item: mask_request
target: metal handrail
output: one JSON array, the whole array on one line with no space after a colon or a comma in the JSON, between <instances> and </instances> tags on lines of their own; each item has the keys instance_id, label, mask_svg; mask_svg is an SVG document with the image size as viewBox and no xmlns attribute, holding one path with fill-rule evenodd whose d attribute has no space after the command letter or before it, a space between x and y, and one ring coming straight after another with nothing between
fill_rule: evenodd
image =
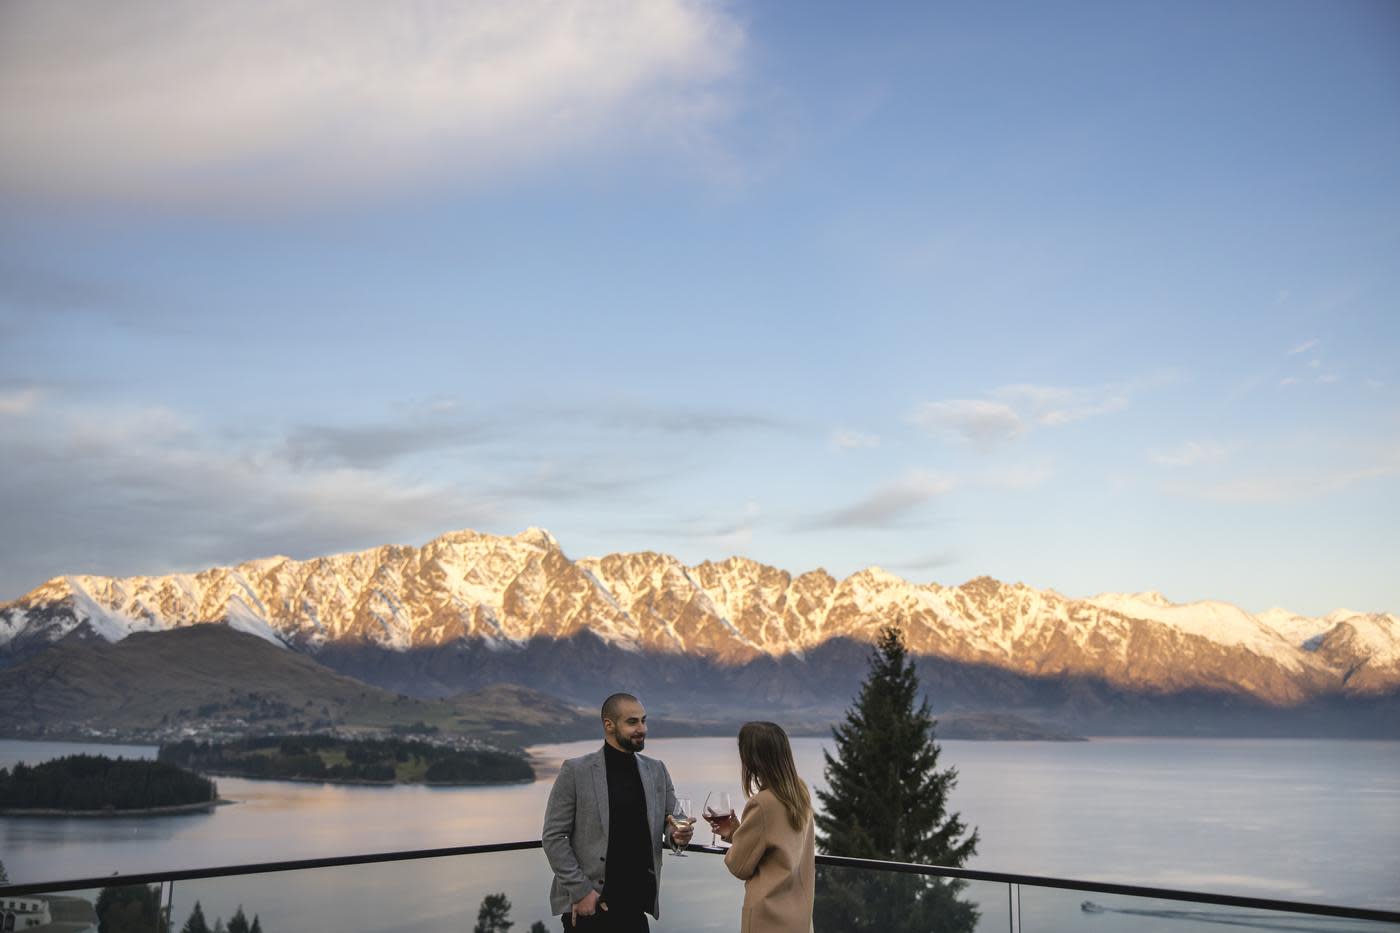
<instances>
[{"instance_id":1,"label":"metal handrail","mask_svg":"<svg viewBox=\"0 0 1400 933\"><path fill-rule=\"evenodd\" d=\"M1186 890L988 871L823 855L817 855L818 865L884 871L1062 889L1256 909L1377 921L1400 924L1400 912L1377 909L1190 891Z\"/></svg>"},{"instance_id":2,"label":"metal handrail","mask_svg":"<svg viewBox=\"0 0 1400 933\"><path fill-rule=\"evenodd\" d=\"M543 848L540 840L526 841L342 856L169 871L105 876L48 883L31 883L20 885L0 886L0 896L48 893L115 886L134 885L303 870L421 859L485 854Z\"/></svg>"},{"instance_id":3,"label":"metal handrail","mask_svg":"<svg viewBox=\"0 0 1400 933\"><path fill-rule=\"evenodd\" d=\"M1219 894L1173 889L876 860L818 854L815 861L821 866L901 873L1121 895L1400 924L1400 911ZM486 854L542 848L540 840L377 853L97 877L38 883L0 885L0 896L20 896L116 886L148 884L423 859ZM725 848L692 843L687 850L711 854L723 854Z\"/></svg>"}]
</instances>

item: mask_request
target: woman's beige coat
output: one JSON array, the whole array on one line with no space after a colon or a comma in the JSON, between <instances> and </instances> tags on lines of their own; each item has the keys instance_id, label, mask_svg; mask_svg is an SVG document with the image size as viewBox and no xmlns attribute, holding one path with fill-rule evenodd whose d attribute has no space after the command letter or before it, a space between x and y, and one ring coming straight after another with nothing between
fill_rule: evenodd
<instances>
[{"instance_id":1,"label":"woman's beige coat","mask_svg":"<svg viewBox=\"0 0 1400 933\"><path fill-rule=\"evenodd\" d=\"M745 806L740 824L732 835L732 846L725 855L725 865L734 876L745 881L741 933L811 933L815 883L814 825L810 814L801 830L793 830L783 805L770 790L759 790Z\"/></svg>"}]
</instances>

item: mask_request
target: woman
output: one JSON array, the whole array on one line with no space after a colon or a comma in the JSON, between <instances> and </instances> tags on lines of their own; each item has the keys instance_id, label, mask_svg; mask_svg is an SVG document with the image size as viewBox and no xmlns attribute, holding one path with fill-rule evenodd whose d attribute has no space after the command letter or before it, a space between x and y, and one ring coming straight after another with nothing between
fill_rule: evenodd
<instances>
[{"instance_id":1,"label":"woman","mask_svg":"<svg viewBox=\"0 0 1400 933\"><path fill-rule=\"evenodd\" d=\"M771 722L749 722L741 728L738 738L743 790L748 799L741 820L731 817L713 824L717 833L732 844L724 860L731 873L746 882L741 933L807 933L811 930L815 873L813 812L808 788L797 774L788 737L781 727Z\"/></svg>"}]
</instances>

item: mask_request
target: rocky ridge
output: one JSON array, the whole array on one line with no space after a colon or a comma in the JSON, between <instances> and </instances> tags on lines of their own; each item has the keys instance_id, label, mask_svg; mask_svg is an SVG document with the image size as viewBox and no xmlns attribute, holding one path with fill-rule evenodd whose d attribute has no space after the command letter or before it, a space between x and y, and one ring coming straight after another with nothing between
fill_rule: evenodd
<instances>
[{"instance_id":1,"label":"rocky ridge","mask_svg":"<svg viewBox=\"0 0 1400 933\"><path fill-rule=\"evenodd\" d=\"M955 586L915 584L873 566L839 581L823 570L794 574L740 557L688 566L671 556L647 551L572 561L547 531L533 528L511 538L459 530L417 547L392 546L302 561L277 556L191 574L122 578L83 576L57 577L0 609L0 656L23 657L75 632L116 642L131 633L218 622L312 656L330 647L365 646L396 652L469 643L504 652L541 640L558 641L589 633L617 650L703 657L721 665L797 656L838 638L868 643L885 624L900 624L914 653L1034 676L1091 676L1127 689L1159 693L1199 689L1228 691L1287 706L1327 693L1377 693L1400 688L1400 620L1392 614L1338 611L1316 620L1275 609L1255 616L1222 601L1175 605L1157 593L1103 594L1085 600L983 577Z\"/></svg>"}]
</instances>

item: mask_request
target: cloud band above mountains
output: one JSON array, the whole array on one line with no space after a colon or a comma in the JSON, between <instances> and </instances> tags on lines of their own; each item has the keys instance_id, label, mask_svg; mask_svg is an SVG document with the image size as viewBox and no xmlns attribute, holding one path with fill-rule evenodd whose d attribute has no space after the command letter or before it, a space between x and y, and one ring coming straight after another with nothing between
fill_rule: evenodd
<instances>
[{"instance_id":1,"label":"cloud band above mountains","mask_svg":"<svg viewBox=\"0 0 1400 933\"><path fill-rule=\"evenodd\" d=\"M443 177L470 182L598 147L691 141L725 110L717 86L736 69L744 35L725 7L680 0L637 0L440 4L385 4L355 0L228 4L129 2L109 15L70 0L14 0L0 11L0 188L29 195L268 207L287 201L352 199Z\"/></svg>"}]
</instances>

